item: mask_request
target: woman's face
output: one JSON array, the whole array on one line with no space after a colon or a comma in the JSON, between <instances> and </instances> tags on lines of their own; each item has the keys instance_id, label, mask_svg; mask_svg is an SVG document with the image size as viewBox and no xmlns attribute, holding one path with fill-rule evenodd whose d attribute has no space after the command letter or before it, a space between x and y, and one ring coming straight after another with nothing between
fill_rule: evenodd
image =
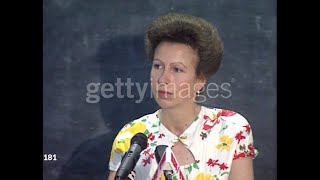
<instances>
[{"instance_id":1,"label":"woman's face","mask_svg":"<svg viewBox=\"0 0 320 180\"><path fill-rule=\"evenodd\" d=\"M151 71L151 79L152 91L155 98L157 102L161 108L167 108L179 106L179 105L189 103L195 103L194 99L197 91L201 90L204 84L204 80L198 79L196 75L196 67L198 59L197 51L193 49L189 46L181 43L167 42L161 42L157 47L155 51L154 56L153 63Z\"/></svg>"}]
</instances>

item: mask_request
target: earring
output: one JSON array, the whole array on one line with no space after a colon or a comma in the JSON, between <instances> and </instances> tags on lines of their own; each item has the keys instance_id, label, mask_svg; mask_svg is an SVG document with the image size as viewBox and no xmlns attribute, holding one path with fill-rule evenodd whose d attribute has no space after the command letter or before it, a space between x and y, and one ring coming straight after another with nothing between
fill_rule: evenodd
<instances>
[{"instance_id":1,"label":"earring","mask_svg":"<svg viewBox=\"0 0 320 180\"><path fill-rule=\"evenodd\" d=\"M197 98L200 94L200 90L196 92L196 93Z\"/></svg>"}]
</instances>

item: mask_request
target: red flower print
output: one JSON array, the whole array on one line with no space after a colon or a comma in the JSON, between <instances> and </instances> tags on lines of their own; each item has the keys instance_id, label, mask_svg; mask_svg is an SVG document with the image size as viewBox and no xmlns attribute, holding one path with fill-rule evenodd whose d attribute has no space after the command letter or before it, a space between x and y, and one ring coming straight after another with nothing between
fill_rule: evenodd
<instances>
[{"instance_id":1,"label":"red flower print","mask_svg":"<svg viewBox=\"0 0 320 180\"><path fill-rule=\"evenodd\" d=\"M217 114L219 115L218 116L222 115L220 116L226 116L226 117L235 115L236 113L236 112L228 110L223 110Z\"/></svg>"},{"instance_id":2,"label":"red flower print","mask_svg":"<svg viewBox=\"0 0 320 180\"><path fill-rule=\"evenodd\" d=\"M153 152L152 155L151 153L149 157L153 159L154 159L155 155Z\"/></svg>"},{"instance_id":3,"label":"red flower print","mask_svg":"<svg viewBox=\"0 0 320 180\"><path fill-rule=\"evenodd\" d=\"M219 112L217 115L213 114L213 118L212 120L209 116L205 115L204 116L203 118L207 121L209 121L213 122L219 118L221 113Z\"/></svg>"},{"instance_id":4,"label":"red flower print","mask_svg":"<svg viewBox=\"0 0 320 180\"><path fill-rule=\"evenodd\" d=\"M240 140L245 139L245 136L241 135L244 133L241 131L238 133L237 133L235 137L238 141L239 144Z\"/></svg>"},{"instance_id":5,"label":"red flower print","mask_svg":"<svg viewBox=\"0 0 320 180\"><path fill-rule=\"evenodd\" d=\"M203 118L205 119L205 124L204 122L203 130L207 130L206 131L213 128L213 126L219 123L220 122L219 117L222 116L226 116L226 117L235 115L236 113L236 112L228 110L221 110L215 115L214 113L213 118L212 120L209 116L205 115L204 116Z\"/></svg>"},{"instance_id":6,"label":"red flower print","mask_svg":"<svg viewBox=\"0 0 320 180\"><path fill-rule=\"evenodd\" d=\"M150 162L151 158L149 157L147 158L142 160L143 166L147 166L145 165L150 164Z\"/></svg>"},{"instance_id":7,"label":"red flower print","mask_svg":"<svg viewBox=\"0 0 320 180\"><path fill-rule=\"evenodd\" d=\"M233 158L233 159L237 159L243 157L245 157L245 153L244 152L237 154L237 152L236 150Z\"/></svg>"},{"instance_id":8,"label":"red flower print","mask_svg":"<svg viewBox=\"0 0 320 180\"><path fill-rule=\"evenodd\" d=\"M158 138L161 138L166 136L162 133L160 134L159 134Z\"/></svg>"},{"instance_id":9,"label":"red flower print","mask_svg":"<svg viewBox=\"0 0 320 180\"><path fill-rule=\"evenodd\" d=\"M209 116L205 115L204 114L204 118L206 121L211 120L209 121L213 121L217 118L214 119L211 119Z\"/></svg>"},{"instance_id":10,"label":"red flower print","mask_svg":"<svg viewBox=\"0 0 320 180\"><path fill-rule=\"evenodd\" d=\"M224 170L229 168L225 163L221 163L221 164L217 162L220 160L213 160L210 158L207 163L208 166L213 167L216 165L218 165L220 170Z\"/></svg>"},{"instance_id":11,"label":"red flower print","mask_svg":"<svg viewBox=\"0 0 320 180\"><path fill-rule=\"evenodd\" d=\"M150 152L151 148L149 148L145 150L144 149L143 154L146 158L142 160L143 166L147 166L145 165L152 163L150 162L152 157L153 160L155 158L155 154L153 153L150 154Z\"/></svg>"},{"instance_id":12,"label":"red flower print","mask_svg":"<svg viewBox=\"0 0 320 180\"><path fill-rule=\"evenodd\" d=\"M204 115L204 117L205 121L203 126L203 130L207 131L211 129L217 124L221 121L218 119L218 115L215 119L212 119L208 116Z\"/></svg>"},{"instance_id":13,"label":"red flower print","mask_svg":"<svg viewBox=\"0 0 320 180\"><path fill-rule=\"evenodd\" d=\"M250 144L249 143L248 148L250 151L254 151L254 149L252 145Z\"/></svg>"},{"instance_id":14,"label":"red flower print","mask_svg":"<svg viewBox=\"0 0 320 180\"><path fill-rule=\"evenodd\" d=\"M149 138L152 142L154 140L155 136L155 134L154 136L151 132L148 136L148 140Z\"/></svg>"},{"instance_id":15,"label":"red flower print","mask_svg":"<svg viewBox=\"0 0 320 180\"><path fill-rule=\"evenodd\" d=\"M254 148L250 143L248 146L249 151L248 155L251 156L253 156L254 158L255 154L255 149Z\"/></svg>"},{"instance_id":16,"label":"red flower print","mask_svg":"<svg viewBox=\"0 0 320 180\"><path fill-rule=\"evenodd\" d=\"M220 164L220 168L219 166L220 170L223 170L228 169L228 165L227 167L225 163Z\"/></svg>"},{"instance_id":17,"label":"red flower print","mask_svg":"<svg viewBox=\"0 0 320 180\"><path fill-rule=\"evenodd\" d=\"M207 163L207 165L212 167L216 165L218 165L218 162L217 164L218 160L213 160L210 158Z\"/></svg>"},{"instance_id":18,"label":"red flower print","mask_svg":"<svg viewBox=\"0 0 320 180\"><path fill-rule=\"evenodd\" d=\"M251 128L249 124L248 124L244 126L242 126L246 128L246 130L245 131L249 134L251 130Z\"/></svg>"},{"instance_id":19,"label":"red flower print","mask_svg":"<svg viewBox=\"0 0 320 180\"><path fill-rule=\"evenodd\" d=\"M208 166L213 166L213 162L211 158L210 158L207 163Z\"/></svg>"},{"instance_id":20,"label":"red flower print","mask_svg":"<svg viewBox=\"0 0 320 180\"><path fill-rule=\"evenodd\" d=\"M147 156L148 155L150 154L150 150L152 149L149 148L143 151L143 155Z\"/></svg>"}]
</instances>

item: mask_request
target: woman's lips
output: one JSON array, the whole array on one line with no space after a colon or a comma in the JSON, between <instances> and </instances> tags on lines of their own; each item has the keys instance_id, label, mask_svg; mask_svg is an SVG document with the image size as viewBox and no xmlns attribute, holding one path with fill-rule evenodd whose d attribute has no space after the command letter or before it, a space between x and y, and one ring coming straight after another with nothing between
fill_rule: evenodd
<instances>
[{"instance_id":1,"label":"woman's lips","mask_svg":"<svg viewBox=\"0 0 320 180\"><path fill-rule=\"evenodd\" d=\"M174 93L172 93L165 91L159 90L158 93L158 97L161 98L168 98Z\"/></svg>"}]
</instances>

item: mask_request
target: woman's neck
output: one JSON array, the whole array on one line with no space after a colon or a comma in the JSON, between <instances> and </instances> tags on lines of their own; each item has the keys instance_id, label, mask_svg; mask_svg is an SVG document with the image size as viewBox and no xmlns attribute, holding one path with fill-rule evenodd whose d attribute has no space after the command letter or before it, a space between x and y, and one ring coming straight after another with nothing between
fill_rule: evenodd
<instances>
[{"instance_id":1,"label":"woman's neck","mask_svg":"<svg viewBox=\"0 0 320 180\"><path fill-rule=\"evenodd\" d=\"M162 124L169 130L174 134L178 136L182 134L194 121L194 120L199 113L202 107L196 104L192 104L190 105L183 105L178 107L165 109L161 109L159 114L159 118Z\"/></svg>"}]
</instances>

